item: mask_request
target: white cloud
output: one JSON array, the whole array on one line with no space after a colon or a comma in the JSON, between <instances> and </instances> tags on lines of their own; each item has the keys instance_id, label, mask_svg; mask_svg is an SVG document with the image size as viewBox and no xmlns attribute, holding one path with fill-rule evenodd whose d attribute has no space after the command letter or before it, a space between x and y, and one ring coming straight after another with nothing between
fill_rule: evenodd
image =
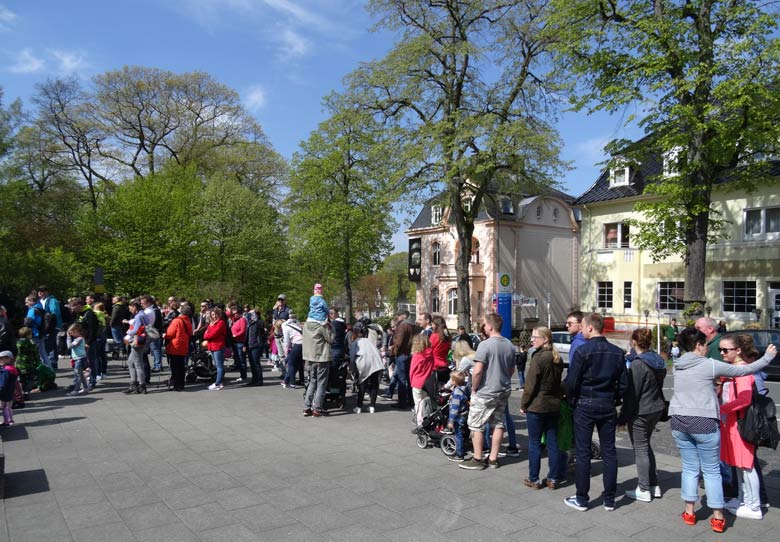
<instances>
[{"instance_id":1,"label":"white cloud","mask_svg":"<svg viewBox=\"0 0 780 542\"><path fill-rule=\"evenodd\" d=\"M250 112L256 113L264 107L266 103L266 93L263 87L259 85L256 85L249 88L246 93L244 100L245 105Z\"/></svg>"},{"instance_id":2,"label":"white cloud","mask_svg":"<svg viewBox=\"0 0 780 542\"><path fill-rule=\"evenodd\" d=\"M50 50L49 53L55 58L58 63L58 71L63 74L71 74L79 72L89 67L89 65L85 58L86 55L82 52L78 51L58 50Z\"/></svg>"},{"instance_id":3,"label":"white cloud","mask_svg":"<svg viewBox=\"0 0 780 542\"><path fill-rule=\"evenodd\" d=\"M309 44L308 40L290 28L287 28L282 31L280 38L281 44L281 57L286 59L294 57L302 57L309 49Z\"/></svg>"},{"instance_id":4,"label":"white cloud","mask_svg":"<svg viewBox=\"0 0 780 542\"><path fill-rule=\"evenodd\" d=\"M45 60L35 56L33 52L30 48L24 48L17 54L15 62L10 66L9 70L14 73L27 74L36 73L42 71L45 65Z\"/></svg>"},{"instance_id":5,"label":"white cloud","mask_svg":"<svg viewBox=\"0 0 780 542\"><path fill-rule=\"evenodd\" d=\"M16 14L11 11L0 4L0 31L10 29L13 23L16 18Z\"/></svg>"}]
</instances>

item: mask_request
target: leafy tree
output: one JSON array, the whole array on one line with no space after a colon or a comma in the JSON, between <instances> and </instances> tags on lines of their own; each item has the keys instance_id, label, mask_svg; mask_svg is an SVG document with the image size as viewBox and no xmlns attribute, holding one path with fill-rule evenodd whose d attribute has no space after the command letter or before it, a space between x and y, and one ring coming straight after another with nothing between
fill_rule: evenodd
<instances>
[{"instance_id":1,"label":"leafy tree","mask_svg":"<svg viewBox=\"0 0 780 542\"><path fill-rule=\"evenodd\" d=\"M327 277L339 280L346 293L347 318L350 318L353 305L353 283L355 279L374 270L389 249L389 241L395 225L390 212L393 193L388 186L386 169L388 150L383 139L381 127L367 114L344 97L333 95L325 101L331 116L318 127L301 146L301 151L294 156L288 202L292 250L306 259L311 275L321 280Z\"/></svg>"},{"instance_id":2,"label":"leafy tree","mask_svg":"<svg viewBox=\"0 0 780 542\"><path fill-rule=\"evenodd\" d=\"M364 104L385 122L397 128L394 153L408 164L406 190L414 194L412 187L444 187L444 202L450 209L450 219L455 225L460 248L455 264L458 292L458 322L468 326L471 311L469 269L474 219L484 199L499 192L518 192L532 184L552 184L551 175L558 170L558 136L548 122L557 82L544 64L548 60L547 39L542 34L548 1L542 0L514 2L498 0L426 0L415 2L400 0L371 0L370 7L380 21L379 25L401 33L400 40L385 58L365 65L350 76L351 86L369 95Z\"/></svg>"},{"instance_id":3,"label":"leafy tree","mask_svg":"<svg viewBox=\"0 0 780 542\"><path fill-rule=\"evenodd\" d=\"M377 271L377 275L380 277L382 296L391 305L395 307L402 302L408 303L416 298L416 290L415 283L408 281L408 252L398 252L390 255L386 257L381 266Z\"/></svg>"},{"instance_id":4,"label":"leafy tree","mask_svg":"<svg viewBox=\"0 0 780 542\"><path fill-rule=\"evenodd\" d=\"M722 0L553 0L555 20L551 27L562 56L578 83L575 107L616 112L631 104L639 104L639 123L650 136L631 145L624 141L613 142L610 148L624 159L641 162L650 156L666 153L671 167L645 184L644 193L650 198L635 205L643 215L640 232L633 236L639 247L648 249L656 260L675 254L682 255L686 270L686 300L703 301L707 243L720 235L724 222L711 207L713 186L728 177L723 189L750 189L770 179L766 155L777 153L780 140L780 95L777 91L780 62L780 42L777 38L777 16L766 2ZM681 239L669 233L681 230Z\"/></svg>"}]
</instances>

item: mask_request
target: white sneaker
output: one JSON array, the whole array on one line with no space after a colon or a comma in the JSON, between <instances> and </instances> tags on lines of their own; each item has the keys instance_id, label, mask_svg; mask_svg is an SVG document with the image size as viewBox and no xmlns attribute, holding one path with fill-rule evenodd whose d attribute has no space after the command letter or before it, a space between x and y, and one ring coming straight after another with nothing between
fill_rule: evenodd
<instances>
[{"instance_id":1,"label":"white sneaker","mask_svg":"<svg viewBox=\"0 0 780 542\"><path fill-rule=\"evenodd\" d=\"M653 497L652 492L648 490L642 490L638 485L637 488L633 490L626 491L625 493L626 497L642 502L651 502Z\"/></svg>"},{"instance_id":2,"label":"white sneaker","mask_svg":"<svg viewBox=\"0 0 780 542\"><path fill-rule=\"evenodd\" d=\"M213 391L221 389L221 386L219 386L215 383L212 384L208 386L208 390Z\"/></svg>"},{"instance_id":3,"label":"white sneaker","mask_svg":"<svg viewBox=\"0 0 780 542\"><path fill-rule=\"evenodd\" d=\"M103 377L103 376L99 374L100 375L97 375L96 379L97 381L101 381Z\"/></svg>"},{"instance_id":4,"label":"white sneaker","mask_svg":"<svg viewBox=\"0 0 780 542\"><path fill-rule=\"evenodd\" d=\"M760 520L764 518L760 509L755 510L743 504L736 511L736 516L742 518Z\"/></svg>"},{"instance_id":5,"label":"white sneaker","mask_svg":"<svg viewBox=\"0 0 780 542\"><path fill-rule=\"evenodd\" d=\"M369 412L370 414L374 414L375 412L375 407L369 407Z\"/></svg>"},{"instance_id":6,"label":"white sneaker","mask_svg":"<svg viewBox=\"0 0 780 542\"><path fill-rule=\"evenodd\" d=\"M660 486L651 486L650 490L653 494L653 498L661 498L662 496L662 492Z\"/></svg>"},{"instance_id":7,"label":"white sneaker","mask_svg":"<svg viewBox=\"0 0 780 542\"><path fill-rule=\"evenodd\" d=\"M352 411L352 412L356 414L360 414L362 411L363 410L359 407L354 407Z\"/></svg>"},{"instance_id":8,"label":"white sneaker","mask_svg":"<svg viewBox=\"0 0 780 542\"><path fill-rule=\"evenodd\" d=\"M240 376L239 378L233 380L234 383L239 383L243 382L243 380Z\"/></svg>"}]
</instances>

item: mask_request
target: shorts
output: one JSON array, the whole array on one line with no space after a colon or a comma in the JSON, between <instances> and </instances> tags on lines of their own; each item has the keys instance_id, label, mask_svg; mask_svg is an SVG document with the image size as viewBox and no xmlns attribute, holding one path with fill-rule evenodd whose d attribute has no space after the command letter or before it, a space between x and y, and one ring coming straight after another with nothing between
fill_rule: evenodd
<instances>
[{"instance_id":1,"label":"shorts","mask_svg":"<svg viewBox=\"0 0 780 542\"><path fill-rule=\"evenodd\" d=\"M492 428L504 428L505 414L505 407L512 390L504 392L500 395L488 398L483 398L472 394L468 419L468 426L471 431L483 431L486 424L489 422Z\"/></svg>"}]
</instances>

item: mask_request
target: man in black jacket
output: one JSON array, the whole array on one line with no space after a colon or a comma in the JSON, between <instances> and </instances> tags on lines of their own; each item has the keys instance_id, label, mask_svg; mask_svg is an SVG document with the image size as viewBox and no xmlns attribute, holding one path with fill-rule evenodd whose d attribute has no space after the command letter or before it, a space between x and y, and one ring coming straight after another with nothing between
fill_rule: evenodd
<instances>
[{"instance_id":1,"label":"man in black jacket","mask_svg":"<svg viewBox=\"0 0 780 542\"><path fill-rule=\"evenodd\" d=\"M565 383L567 400L574 406L573 420L576 455L576 495L564 499L565 504L580 511L586 511L589 499L591 458L591 437L595 426L598 432L604 465L603 476L603 505L608 512L614 510L617 485L617 457L615 443L617 419L616 405L628 389L628 378L626 370L624 352L618 347L610 343L601 335L604 327L602 318L597 312L584 316L582 323L582 332L587 342L577 349L571 361Z\"/></svg>"}]
</instances>

